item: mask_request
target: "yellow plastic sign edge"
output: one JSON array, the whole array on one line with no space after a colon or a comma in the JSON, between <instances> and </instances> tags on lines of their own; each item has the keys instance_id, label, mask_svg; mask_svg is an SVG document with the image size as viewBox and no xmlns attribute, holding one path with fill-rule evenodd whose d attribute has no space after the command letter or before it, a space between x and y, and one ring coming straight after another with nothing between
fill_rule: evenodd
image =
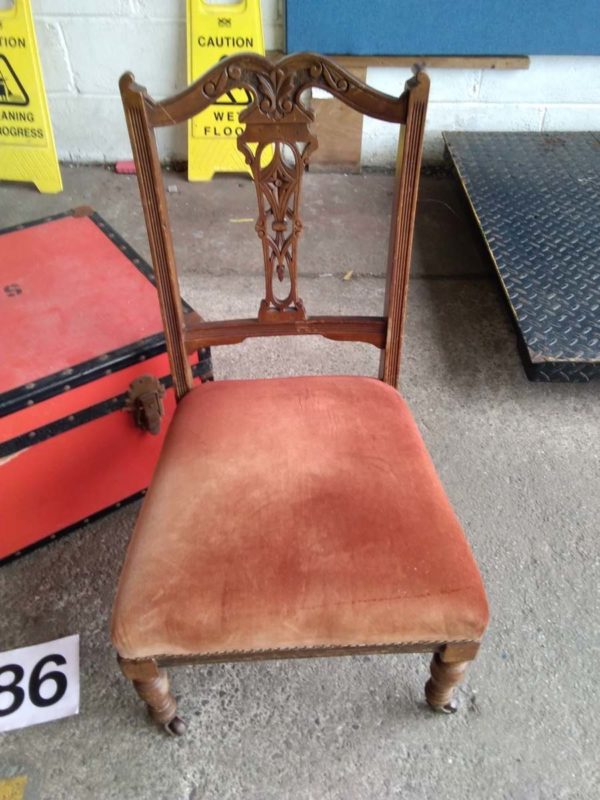
<instances>
[{"instance_id":1,"label":"yellow plastic sign edge","mask_svg":"<svg viewBox=\"0 0 600 800\"><path fill-rule=\"evenodd\" d=\"M10 65L12 75L16 73L6 54L10 54L9 45L2 45L3 40L16 42L18 50L27 49L29 53L24 57L30 62L24 64L22 56L12 60L19 64L19 85L26 87L27 100L34 99L36 110L33 119L15 120L16 124L10 127L14 129L41 132L46 144L42 146L7 144L1 136L5 121L10 124L13 120L2 120L4 102L0 104L0 179L33 182L41 193L56 193L62 191L63 187L47 102L36 37L29 0L15 0L13 8L0 10L0 54ZM35 129L23 127L22 123L35 125Z\"/></svg>"},{"instance_id":2,"label":"yellow plastic sign edge","mask_svg":"<svg viewBox=\"0 0 600 800\"><path fill-rule=\"evenodd\" d=\"M189 84L222 58L235 53L252 51L261 54L265 54L260 0L242 0L235 4L207 4L200 0L186 0L187 75ZM237 148L237 132L244 127L230 117L227 103L216 103L188 122L188 181L208 181L218 172L250 173L250 169ZM244 46L232 46L223 51L219 47L211 48L204 64L194 72L193 59L194 36L206 39L216 38L218 34L213 33L213 23L226 18L231 18L231 27L224 28L221 39L237 38L242 40ZM201 125L203 120L207 120L206 128L217 130L220 122L224 131L231 127L231 133L220 138L214 136L198 136L193 129ZM202 20L207 21L203 34L197 33L202 24ZM253 47L245 46L251 38ZM235 90L235 95L239 100L240 90ZM216 118L215 114L222 114L221 120Z\"/></svg>"}]
</instances>

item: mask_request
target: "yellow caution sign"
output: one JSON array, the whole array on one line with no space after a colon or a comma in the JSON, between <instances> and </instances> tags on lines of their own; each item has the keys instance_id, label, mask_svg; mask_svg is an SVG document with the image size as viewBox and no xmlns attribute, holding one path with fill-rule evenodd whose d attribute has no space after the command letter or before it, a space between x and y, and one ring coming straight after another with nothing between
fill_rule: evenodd
<instances>
[{"instance_id":1,"label":"yellow caution sign","mask_svg":"<svg viewBox=\"0 0 600 800\"><path fill-rule=\"evenodd\" d=\"M243 0L234 4L209 4L201 0L187 0L188 72L188 81L192 82L220 60L238 52L253 52L265 55L259 0ZM250 172L243 156L237 149L237 137L243 130L245 126L239 122L239 115L252 99L247 90L234 90L219 98L217 102L188 122L188 180L193 181L210 180L216 172Z\"/></svg>"},{"instance_id":2,"label":"yellow caution sign","mask_svg":"<svg viewBox=\"0 0 600 800\"><path fill-rule=\"evenodd\" d=\"M41 192L54 193L62 190L62 183L48 110L37 47L29 0L15 0L11 8L0 10L0 179L33 182Z\"/></svg>"}]
</instances>

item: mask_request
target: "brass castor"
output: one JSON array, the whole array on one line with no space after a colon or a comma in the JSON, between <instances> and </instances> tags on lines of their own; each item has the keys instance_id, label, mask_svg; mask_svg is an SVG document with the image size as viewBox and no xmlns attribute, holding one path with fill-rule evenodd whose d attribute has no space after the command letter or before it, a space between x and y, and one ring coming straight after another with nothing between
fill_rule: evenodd
<instances>
[{"instance_id":1,"label":"brass castor","mask_svg":"<svg viewBox=\"0 0 600 800\"><path fill-rule=\"evenodd\" d=\"M458 704L455 699L453 699L445 705L441 705L435 704L431 702L427 699L428 706L436 713L445 714L453 714L457 712L458 708ZM426 699L428 691L431 691L430 686L430 681L428 681L425 688L426 694Z\"/></svg>"},{"instance_id":2,"label":"brass castor","mask_svg":"<svg viewBox=\"0 0 600 800\"><path fill-rule=\"evenodd\" d=\"M186 723L179 717L175 716L170 722L164 724L164 730L171 736L178 737L184 735L187 729Z\"/></svg>"}]
</instances>

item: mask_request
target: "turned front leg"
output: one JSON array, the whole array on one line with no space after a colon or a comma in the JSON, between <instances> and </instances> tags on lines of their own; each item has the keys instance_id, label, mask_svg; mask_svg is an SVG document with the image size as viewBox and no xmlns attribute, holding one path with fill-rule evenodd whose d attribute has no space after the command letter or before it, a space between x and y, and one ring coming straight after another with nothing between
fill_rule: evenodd
<instances>
[{"instance_id":1,"label":"turned front leg","mask_svg":"<svg viewBox=\"0 0 600 800\"><path fill-rule=\"evenodd\" d=\"M454 699L455 689L462 681L469 663L476 655L478 648L478 643L470 643L463 645L448 645L440 652L435 652L430 665L431 676L425 687L425 693L428 704L436 711L444 713L453 713L458 709Z\"/></svg>"},{"instance_id":2,"label":"turned front leg","mask_svg":"<svg viewBox=\"0 0 600 800\"><path fill-rule=\"evenodd\" d=\"M175 698L170 691L168 675L164 669L159 669L154 660L140 661L130 661L119 659L120 666L126 677L130 678L137 693L146 704L149 712L153 720L165 728L168 733L175 735L182 735L185 731L186 725L177 715L177 706Z\"/></svg>"}]
</instances>

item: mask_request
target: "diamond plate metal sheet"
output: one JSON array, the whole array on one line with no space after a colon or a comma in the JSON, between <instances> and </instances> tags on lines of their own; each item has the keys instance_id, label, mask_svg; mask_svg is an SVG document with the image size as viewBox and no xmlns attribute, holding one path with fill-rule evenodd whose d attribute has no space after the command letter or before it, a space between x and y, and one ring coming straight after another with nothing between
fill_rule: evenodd
<instances>
[{"instance_id":1,"label":"diamond plate metal sheet","mask_svg":"<svg viewBox=\"0 0 600 800\"><path fill-rule=\"evenodd\" d=\"M521 354L527 375L531 380L552 381L585 381L600 377L600 133L454 133L444 133L446 146L490 251L517 326Z\"/></svg>"}]
</instances>

